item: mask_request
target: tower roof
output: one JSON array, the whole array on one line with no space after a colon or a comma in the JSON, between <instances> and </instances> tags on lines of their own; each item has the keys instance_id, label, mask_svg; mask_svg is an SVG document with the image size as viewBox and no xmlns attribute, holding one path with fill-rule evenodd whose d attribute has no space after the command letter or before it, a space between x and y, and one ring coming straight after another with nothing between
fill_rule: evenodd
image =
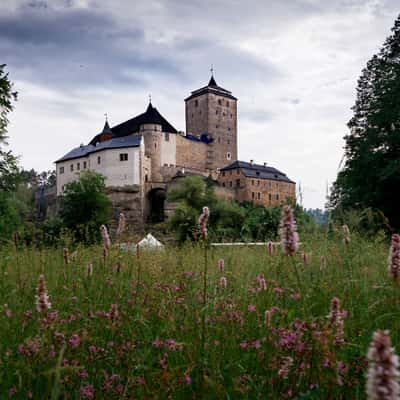
<instances>
[{"instance_id":1,"label":"tower roof","mask_svg":"<svg viewBox=\"0 0 400 400\"><path fill-rule=\"evenodd\" d=\"M229 98L234 100L238 100L232 94L232 92L217 85L217 84L213 75L212 75L208 84L208 85L194 91L192 91L190 96L185 99L185 101L187 101L198 96L208 93L212 93L221 96Z\"/></svg>"},{"instance_id":2,"label":"tower roof","mask_svg":"<svg viewBox=\"0 0 400 400\"><path fill-rule=\"evenodd\" d=\"M135 133L139 132L140 126L144 124L157 124L162 126L162 131L170 133L177 133L177 130L158 112L157 108L153 107L152 103L150 102L145 112L139 115L120 124L115 126L110 129L110 133L112 133L113 137L123 137ZM96 144L99 140L100 133L91 140L90 144ZM106 122L107 126L109 124Z\"/></svg>"},{"instance_id":3,"label":"tower roof","mask_svg":"<svg viewBox=\"0 0 400 400\"><path fill-rule=\"evenodd\" d=\"M105 133L108 134L112 134L112 132L107 120L106 120L102 133L105 134Z\"/></svg>"}]
</instances>

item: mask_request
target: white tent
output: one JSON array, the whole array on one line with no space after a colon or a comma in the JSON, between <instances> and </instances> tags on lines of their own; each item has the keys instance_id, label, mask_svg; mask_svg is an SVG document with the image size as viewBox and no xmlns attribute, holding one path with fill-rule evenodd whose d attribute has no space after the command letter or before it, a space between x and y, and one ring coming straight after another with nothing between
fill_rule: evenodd
<instances>
[{"instance_id":1,"label":"white tent","mask_svg":"<svg viewBox=\"0 0 400 400\"><path fill-rule=\"evenodd\" d=\"M140 247L144 247L152 249L160 249L164 248L164 245L160 242L152 235L150 233L146 235L146 237L141 240L137 245Z\"/></svg>"}]
</instances>

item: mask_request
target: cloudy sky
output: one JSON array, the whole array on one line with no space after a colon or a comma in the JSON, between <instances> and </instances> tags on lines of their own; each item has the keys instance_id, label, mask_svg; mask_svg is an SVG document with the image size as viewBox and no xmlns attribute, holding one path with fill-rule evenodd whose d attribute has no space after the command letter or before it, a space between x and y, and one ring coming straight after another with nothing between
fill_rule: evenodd
<instances>
[{"instance_id":1,"label":"cloudy sky","mask_svg":"<svg viewBox=\"0 0 400 400\"><path fill-rule=\"evenodd\" d=\"M53 161L81 143L86 143L103 128L104 113L108 113L111 126L144 112L151 92L154 106L179 130L185 130L183 99L193 90L205 85L209 79L209 67L213 64L217 83L233 92L239 100L239 158L269 164L287 173L290 178L301 184L304 206L309 207L324 207L326 188L335 178L343 152L343 141L355 96L356 82L368 59L380 48L400 10L398 0L108 0L0 0L0 64L5 63L19 96L9 125L10 144L13 151L21 156L21 165L45 171L54 168Z\"/></svg>"}]
</instances>

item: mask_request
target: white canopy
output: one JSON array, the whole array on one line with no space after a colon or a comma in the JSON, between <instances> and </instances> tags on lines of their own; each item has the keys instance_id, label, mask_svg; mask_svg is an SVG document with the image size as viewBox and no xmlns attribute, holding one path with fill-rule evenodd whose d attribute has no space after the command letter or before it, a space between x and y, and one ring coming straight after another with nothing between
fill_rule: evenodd
<instances>
[{"instance_id":1,"label":"white canopy","mask_svg":"<svg viewBox=\"0 0 400 400\"><path fill-rule=\"evenodd\" d=\"M155 248L159 249L164 248L164 245L156 239L153 235L149 233L149 234L145 235L147 236L140 241L139 240L138 246L140 247Z\"/></svg>"}]
</instances>

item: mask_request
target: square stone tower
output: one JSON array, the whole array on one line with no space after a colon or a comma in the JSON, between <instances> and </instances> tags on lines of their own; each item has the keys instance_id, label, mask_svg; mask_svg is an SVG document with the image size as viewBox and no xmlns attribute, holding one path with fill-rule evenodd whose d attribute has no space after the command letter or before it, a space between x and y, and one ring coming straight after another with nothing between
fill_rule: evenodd
<instances>
[{"instance_id":1,"label":"square stone tower","mask_svg":"<svg viewBox=\"0 0 400 400\"><path fill-rule=\"evenodd\" d=\"M237 160L237 98L234 97L231 92L218 86L213 76L212 76L207 86L192 92L190 96L185 99L186 129L187 134L191 134L200 137L206 135L213 140L209 144L209 149L207 153L206 168L212 170L220 168Z\"/></svg>"}]
</instances>

